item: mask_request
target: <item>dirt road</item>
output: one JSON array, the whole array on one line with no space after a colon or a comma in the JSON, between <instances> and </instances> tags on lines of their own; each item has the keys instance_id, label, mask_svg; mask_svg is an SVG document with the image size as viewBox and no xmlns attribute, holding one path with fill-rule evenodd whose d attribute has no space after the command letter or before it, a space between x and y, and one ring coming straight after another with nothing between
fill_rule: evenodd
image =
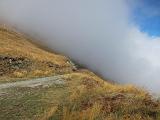
<instances>
[{"instance_id":1,"label":"dirt road","mask_svg":"<svg viewBox=\"0 0 160 120\"><path fill-rule=\"evenodd\" d=\"M14 87L29 87L44 86L48 86L54 84L65 84L65 80L62 79L62 75L58 75L58 76L49 77L41 78L33 79L22 81L13 82L9 83L4 83L0 84L0 90L9 88Z\"/></svg>"}]
</instances>

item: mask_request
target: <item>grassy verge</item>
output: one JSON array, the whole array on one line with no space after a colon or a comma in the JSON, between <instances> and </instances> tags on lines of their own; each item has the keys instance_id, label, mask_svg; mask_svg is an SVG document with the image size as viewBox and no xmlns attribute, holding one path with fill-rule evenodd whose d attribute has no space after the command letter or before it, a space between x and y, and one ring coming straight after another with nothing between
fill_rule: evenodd
<instances>
[{"instance_id":1,"label":"grassy verge","mask_svg":"<svg viewBox=\"0 0 160 120\"><path fill-rule=\"evenodd\" d=\"M20 119L29 120L33 120L42 118L43 114L45 114L48 110L51 107L55 107L62 101L64 96L66 96L66 91L67 87L59 85L58 85L47 88L40 87L34 88L14 88L8 89L5 91L3 91L4 95L2 94L1 93L0 102L0 119L5 120L22 120Z\"/></svg>"},{"instance_id":2,"label":"grassy verge","mask_svg":"<svg viewBox=\"0 0 160 120\"><path fill-rule=\"evenodd\" d=\"M66 81L65 85L53 85L49 87L37 86L39 87L31 88L27 87L11 88L4 91L3 90L4 94L1 94L0 101L0 118L4 120L18 120L22 119L27 120L103 120L107 119L114 120L154 120L159 119L159 102L155 100L146 92L129 85L130 86L126 86L114 85L104 81L94 75L90 74L80 73L73 73L62 76L62 78Z\"/></svg>"}]
</instances>

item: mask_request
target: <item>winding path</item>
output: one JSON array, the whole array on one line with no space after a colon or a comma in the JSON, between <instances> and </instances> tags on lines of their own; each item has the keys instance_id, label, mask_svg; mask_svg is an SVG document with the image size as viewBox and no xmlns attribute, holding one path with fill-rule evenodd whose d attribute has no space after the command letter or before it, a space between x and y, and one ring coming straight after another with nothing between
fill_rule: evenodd
<instances>
[{"instance_id":1,"label":"winding path","mask_svg":"<svg viewBox=\"0 0 160 120\"><path fill-rule=\"evenodd\" d=\"M33 79L22 81L13 82L9 83L4 83L0 84L0 90L14 87L29 87L44 86L48 86L54 84L65 84L65 80L63 78L62 80L62 75L58 75L58 76L47 77L41 78Z\"/></svg>"}]
</instances>

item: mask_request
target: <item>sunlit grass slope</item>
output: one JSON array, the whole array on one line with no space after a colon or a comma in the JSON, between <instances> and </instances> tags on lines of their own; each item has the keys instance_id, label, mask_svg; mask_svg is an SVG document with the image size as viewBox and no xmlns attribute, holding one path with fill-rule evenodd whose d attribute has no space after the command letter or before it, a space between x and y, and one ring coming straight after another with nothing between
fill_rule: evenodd
<instances>
[{"instance_id":1,"label":"sunlit grass slope","mask_svg":"<svg viewBox=\"0 0 160 120\"><path fill-rule=\"evenodd\" d=\"M74 70L74 66L71 63L66 57L48 52L37 47L29 42L27 38L23 35L19 33L12 30L8 30L7 28L3 27L1 27L0 30L0 75L2 76L15 77L36 77L47 75L45 76L56 74L62 74L71 72Z\"/></svg>"},{"instance_id":2,"label":"sunlit grass slope","mask_svg":"<svg viewBox=\"0 0 160 120\"><path fill-rule=\"evenodd\" d=\"M103 80L90 71L82 69L78 69L69 59L63 56L48 52L39 48L31 43L29 41L25 36L4 27L0 28L0 79L2 83L11 82L24 79L30 79L35 77L56 76L64 83L62 84L53 84L48 86L24 87L18 87L7 89L3 91L0 91L0 119L5 120L158 120L160 119L159 115L160 107L159 101L155 99L145 91L135 87L131 85L124 85L126 86L111 83Z\"/></svg>"}]
</instances>

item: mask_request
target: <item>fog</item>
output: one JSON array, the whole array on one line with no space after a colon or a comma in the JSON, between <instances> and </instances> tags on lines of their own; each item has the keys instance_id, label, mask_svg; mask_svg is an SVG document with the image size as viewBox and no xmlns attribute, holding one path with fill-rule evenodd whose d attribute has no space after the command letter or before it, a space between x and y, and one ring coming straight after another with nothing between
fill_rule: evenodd
<instances>
[{"instance_id":1,"label":"fog","mask_svg":"<svg viewBox=\"0 0 160 120\"><path fill-rule=\"evenodd\" d=\"M147 34L140 31L139 26L136 26L132 20L131 8L126 0L0 0L0 22L11 26L27 34L33 38L37 42L39 42L52 50L70 57L75 61L83 65L97 73L101 75L106 79L110 79L123 84L134 84L145 88L155 93L159 93L160 87L160 73L160 38L147 35Z\"/></svg>"}]
</instances>

